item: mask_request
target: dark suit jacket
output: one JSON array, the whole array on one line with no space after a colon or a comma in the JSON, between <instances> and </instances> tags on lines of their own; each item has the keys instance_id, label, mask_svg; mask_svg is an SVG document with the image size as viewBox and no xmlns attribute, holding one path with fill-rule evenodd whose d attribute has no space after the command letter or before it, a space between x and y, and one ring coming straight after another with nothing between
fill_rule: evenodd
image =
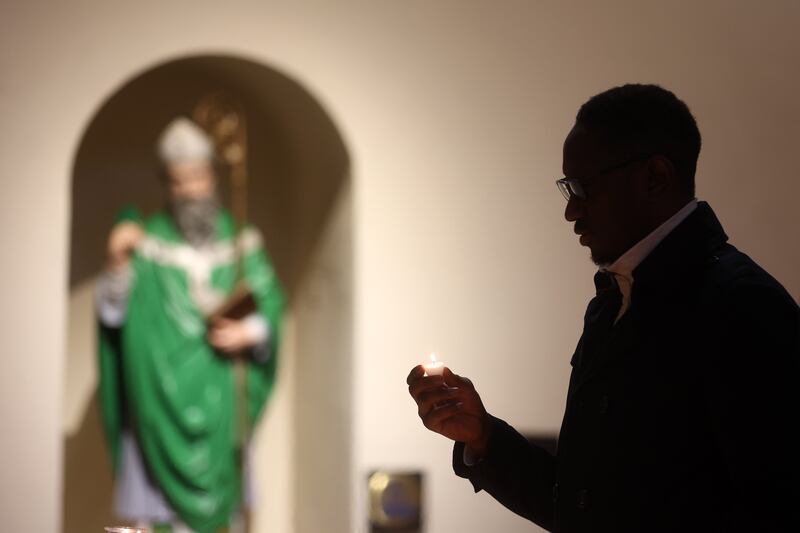
<instances>
[{"instance_id":1,"label":"dark suit jacket","mask_svg":"<svg viewBox=\"0 0 800 533\"><path fill-rule=\"evenodd\" d=\"M607 345L593 354L576 351L556 457L531 444L504 422L495 418L487 457L470 468L462 462L463 444L456 443L453 460L456 473L471 480L476 490L484 489L513 511L555 532L784 532L800 532L800 500L798 376L800 311L794 300L775 279L730 244L711 208L704 202L655 248L635 271L630 308L614 327Z\"/></svg>"}]
</instances>

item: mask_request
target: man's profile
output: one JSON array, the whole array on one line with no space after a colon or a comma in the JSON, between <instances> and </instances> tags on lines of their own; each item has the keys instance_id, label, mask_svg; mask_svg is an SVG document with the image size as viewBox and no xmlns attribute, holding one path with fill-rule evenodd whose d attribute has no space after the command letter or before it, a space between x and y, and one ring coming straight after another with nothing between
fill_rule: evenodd
<instances>
[{"instance_id":1,"label":"man's profile","mask_svg":"<svg viewBox=\"0 0 800 533\"><path fill-rule=\"evenodd\" d=\"M425 376L422 367L412 368L407 381L425 427L455 441L453 463L456 474L470 480L476 491L484 489L509 509L553 532L800 531L800 475L796 418L800 408L796 386L800 356L800 308L776 280L730 243L710 205L695 198L695 173L702 139L691 111L674 94L658 86L630 84L595 95L581 107L563 148L563 176L556 184L567 201L565 215L598 267L595 279L597 293L588 304L580 340L570 361L572 369L557 451L554 455L530 443L506 423L487 412L472 382L445 369L444 376Z\"/></svg>"}]
</instances>

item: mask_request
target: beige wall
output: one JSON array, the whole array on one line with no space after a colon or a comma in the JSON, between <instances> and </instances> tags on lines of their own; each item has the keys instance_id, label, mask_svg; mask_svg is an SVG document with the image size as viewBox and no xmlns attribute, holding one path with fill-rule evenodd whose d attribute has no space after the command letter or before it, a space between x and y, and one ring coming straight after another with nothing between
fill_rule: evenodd
<instances>
[{"instance_id":1,"label":"beige wall","mask_svg":"<svg viewBox=\"0 0 800 533\"><path fill-rule=\"evenodd\" d=\"M457 371L473 377L491 411L530 431L554 431L560 423L571 351L590 288L592 267L561 215L564 205L552 182L560 170L560 145L578 105L590 95L617 83L636 80L659 82L676 91L693 108L706 141L699 166L698 195L712 203L734 241L783 282L796 299L800 293L799 233L794 208L799 193L794 148L800 117L800 76L797 72L799 4L793 1L713 2L400 1L386 2L139 2L123 5L98 1L3 3L0 21L0 239L4 252L0 273L2 356L0 371L0 444L1 512L9 530L54 532L60 525L62 395L64 383L70 171L82 132L102 101L132 75L177 56L212 52L238 55L270 65L296 78L325 106L347 141L353 164L355 347L351 375L354 409L352 431L352 484L354 524L363 524L363 477L374 466L425 469L430 532L526 530L526 525L449 473L449 444L421 429L403 383L407 370L433 348ZM296 501L298 513L315 502ZM325 453L325 435L319 435L320 453Z\"/></svg>"}]
</instances>

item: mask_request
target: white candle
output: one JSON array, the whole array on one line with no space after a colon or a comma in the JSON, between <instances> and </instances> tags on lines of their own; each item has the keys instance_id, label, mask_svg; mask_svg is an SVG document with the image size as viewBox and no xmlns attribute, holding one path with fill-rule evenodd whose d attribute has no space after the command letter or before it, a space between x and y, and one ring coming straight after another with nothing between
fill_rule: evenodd
<instances>
[{"instance_id":1,"label":"white candle","mask_svg":"<svg viewBox=\"0 0 800 533\"><path fill-rule=\"evenodd\" d=\"M430 354L431 362L423 364L426 376L443 375L444 363L440 361L437 361L436 357L434 353Z\"/></svg>"}]
</instances>

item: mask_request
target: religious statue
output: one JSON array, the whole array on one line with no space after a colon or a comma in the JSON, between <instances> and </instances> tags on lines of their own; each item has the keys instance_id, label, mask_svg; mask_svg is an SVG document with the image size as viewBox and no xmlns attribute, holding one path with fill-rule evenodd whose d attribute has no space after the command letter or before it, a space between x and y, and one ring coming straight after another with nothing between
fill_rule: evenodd
<instances>
[{"instance_id":1,"label":"religious statue","mask_svg":"<svg viewBox=\"0 0 800 533\"><path fill-rule=\"evenodd\" d=\"M167 126L156 144L163 169L166 210L144 218L133 208L121 212L108 240L108 265L97 285L96 301L99 324L100 403L115 472L115 510L119 517L144 525L205 533L226 529L242 517L246 488L246 457L249 435L273 388L285 297L256 230L222 207L217 191L216 170L227 161L233 167L234 200L242 212L243 142L221 142L187 117L178 117ZM241 117L233 114L216 123L224 138L241 129Z\"/></svg>"}]
</instances>

